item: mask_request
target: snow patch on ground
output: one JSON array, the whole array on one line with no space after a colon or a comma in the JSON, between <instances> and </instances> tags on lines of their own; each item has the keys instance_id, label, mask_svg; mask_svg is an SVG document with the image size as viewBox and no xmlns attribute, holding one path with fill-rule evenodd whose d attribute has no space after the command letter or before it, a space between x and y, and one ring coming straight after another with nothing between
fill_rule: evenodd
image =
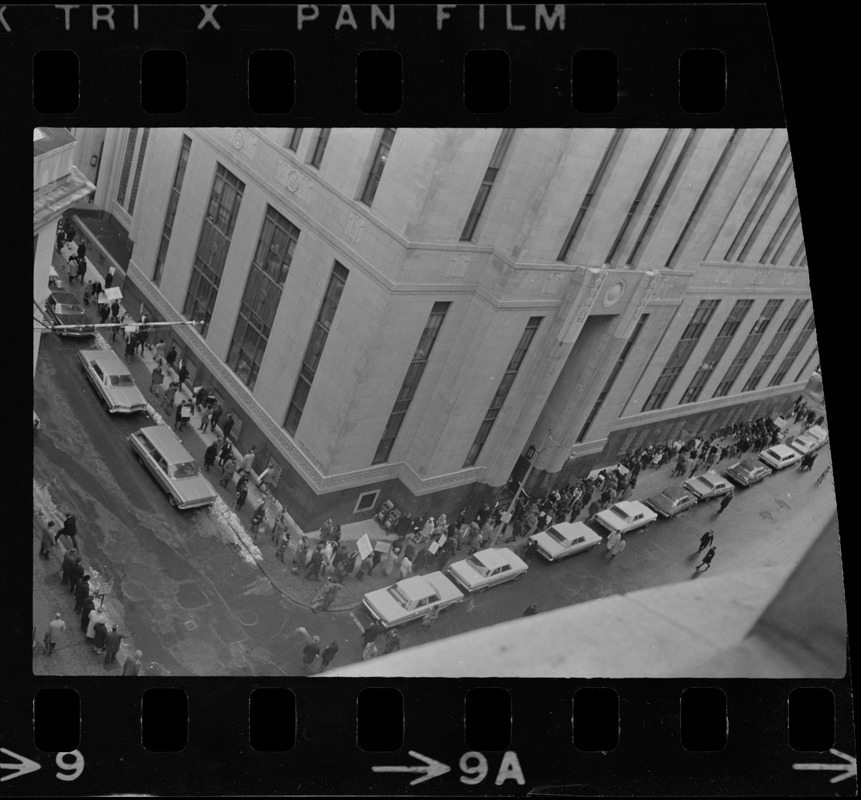
<instances>
[{"instance_id":1,"label":"snow patch on ground","mask_svg":"<svg viewBox=\"0 0 861 800\"><path fill-rule=\"evenodd\" d=\"M33 484L34 507L46 521L54 521L59 524L62 518L58 508L52 499L48 488L42 485L34 479Z\"/></svg>"},{"instance_id":2,"label":"snow patch on ground","mask_svg":"<svg viewBox=\"0 0 861 800\"><path fill-rule=\"evenodd\" d=\"M248 563L252 565L263 561L263 554L246 531L238 517L227 505L222 498L218 497L210 507L210 512L218 524L216 528L225 544L233 545L241 557Z\"/></svg>"}]
</instances>

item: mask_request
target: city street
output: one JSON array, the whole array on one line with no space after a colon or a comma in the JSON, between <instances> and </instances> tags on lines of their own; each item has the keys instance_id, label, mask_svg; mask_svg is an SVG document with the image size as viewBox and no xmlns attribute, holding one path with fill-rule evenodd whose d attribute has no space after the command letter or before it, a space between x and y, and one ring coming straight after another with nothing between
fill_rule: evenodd
<instances>
[{"instance_id":1,"label":"city street","mask_svg":"<svg viewBox=\"0 0 861 800\"><path fill-rule=\"evenodd\" d=\"M116 581L111 601L121 605L125 629L133 631L134 645L170 675L301 675L300 654L304 639L295 629L302 625L326 643L334 637L341 645L335 664L343 665L361 658L360 626L370 622L363 610L316 614L288 597L267 577L265 569L283 568L273 562L260 565L229 542L224 518L213 510L175 512L156 483L135 460L124 437L148 421L145 416L108 416L78 366L75 350L89 346L48 336L43 339L35 383L35 407L45 427L35 438L35 477L61 509L72 508L78 517L79 543L88 563L102 567ZM750 568L796 563L835 507L831 482L816 485L815 478L831 459L826 446L809 474L790 468L749 489L738 489L733 503L719 517L717 501L703 503L673 519L660 521L627 537L628 549L611 563L601 547L552 565L536 556L524 579L474 596L440 616L428 631L413 623L400 631L404 647L519 617L531 602L541 611L610 595L693 578L700 534L709 527L715 529L716 557L710 570L697 578ZM36 579L68 605L71 599L60 584L54 559L49 566L37 559ZM196 435L186 430L184 440Z\"/></svg>"}]
</instances>

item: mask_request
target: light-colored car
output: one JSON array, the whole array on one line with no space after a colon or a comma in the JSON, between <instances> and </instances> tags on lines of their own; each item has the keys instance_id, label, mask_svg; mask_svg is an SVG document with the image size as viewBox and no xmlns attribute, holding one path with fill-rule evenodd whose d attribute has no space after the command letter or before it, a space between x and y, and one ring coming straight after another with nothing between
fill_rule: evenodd
<instances>
[{"instance_id":1,"label":"light-colored car","mask_svg":"<svg viewBox=\"0 0 861 800\"><path fill-rule=\"evenodd\" d=\"M813 426L806 430L804 435L814 439L818 442L820 447L829 441L829 435L827 430L820 426Z\"/></svg>"},{"instance_id":2,"label":"light-colored car","mask_svg":"<svg viewBox=\"0 0 861 800\"><path fill-rule=\"evenodd\" d=\"M95 329L88 319L84 309L73 294L65 290L58 290L50 293L44 305L45 315L49 323L53 325L71 325L76 327L65 329L59 329L55 332L61 336L84 337L94 337Z\"/></svg>"},{"instance_id":3,"label":"light-colored car","mask_svg":"<svg viewBox=\"0 0 861 800\"><path fill-rule=\"evenodd\" d=\"M759 457L761 460L774 470L779 470L797 463L801 460L802 454L795 449L786 445L779 444L768 448L760 452Z\"/></svg>"},{"instance_id":4,"label":"light-colored car","mask_svg":"<svg viewBox=\"0 0 861 800\"><path fill-rule=\"evenodd\" d=\"M412 576L398 582L391 586L364 594L362 602L369 614L386 628L394 627L422 617L432 608L442 610L463 601L465 595L441 572L437 571L422 575Z\"/></svg>"},{"instance_id":5,"label":"light-colored car","mask_svg":"<svg viewBox=\"0 0 861 800\"><path fill-rule=\"evenodd\" d=\"M820 443L812 437L802 434L786 442L787 446L792 448L799 452L802 456L807 455L820 447Z\"/></svg>"},{"instance_id":6,"label":"light-colored car","mask_svg":"<svg viewBox=\"0 0 861 800\"><path fill-rule=\"evenodd\" d=\"M639 501L622 501L601 512L596 515L596 519L599 524L610 532L616 531L623 534L647 526L657 519L657 513Z\"/></svg>"},{"instance_id":7,"label":"light-colored car","mask_svg":"<svg viewBox=\"0 0 861 800\"><path fill-rule=\"evenodd\" d=\"M709 471L701 475L693 477L684 482L684 486L701 500L709 499L727 494L733 490L732 484L724 478L714 471Z\"/></svg>"},{"instance_id":8,"label":"light-colored car","mask_svg":"<svg viewBox=\"0 0 861 800\"><path fill-rule=\"evenodd\" d=\"M479 592L496 585L512 580L519 580L528 569L528 565L512 551L508 548L491 548L479 551L465 559L452 563L446 571L458 584L469 592Z\"/></svg>"},{"instance_id":9,"label":"light-colored car","mask_svg":"<svg viewBox=\"0 0 861 800\"><path fill-rule=\"evenodd\" d=\"M127 437L139 462L146 466L167 493L169 501L174 507L181 509L195 508L210 505L217 497L215 490L206 478L201 475L197 464L176 435L165 424L141 428Z\"/></svg>"},{"instance_id":10,"label":"light-colored car","mask_svg":"<svg viewBox=\"0 0 861 800\"><path fill-rule=\"evenodd\" d=\"M754 458L750 458L730 466L725 473L726 476L739 485L747 487L762 480L769 475L772 474L772 470L760 461Z\"/></svg>"},{"instance_id":11,"label":"light-colored car","mask_svg":"<svg viewBox=\"0 0 861 800\"><path fill-rule=\"evenodd\" d=\"M596 533L583 522L563 523L554 524L544 531L531 535L530 540L535 542L539 553L549 561L557 561L565 557L590 550L602 541L602 537Z\"/></svg>"},{"instance_id":12,"label":"light-colored car","mask_svg":"<svg viewBox=\"0 0 861 800\"><path fill-rule=\"evenodd\" d=\"M136 385L129 370L118 355L113 350L80 350L78 356L85 374L96 389L102 401L109 413L133 413L146 410L147 404L145 397Z\"/></svg>"},{"instance_id":13,"label":"light-colored car","mask_svg":"<svg viewBox=\"0 0 861 800\"><path fill-rule=\"evenodd\" d=\"M698 500L697 496L685 488L679 487L668 487L658 494L650 497L643 502L661 516L668 518L684 511L696 504Z\"/></svg>"}]
</instances>

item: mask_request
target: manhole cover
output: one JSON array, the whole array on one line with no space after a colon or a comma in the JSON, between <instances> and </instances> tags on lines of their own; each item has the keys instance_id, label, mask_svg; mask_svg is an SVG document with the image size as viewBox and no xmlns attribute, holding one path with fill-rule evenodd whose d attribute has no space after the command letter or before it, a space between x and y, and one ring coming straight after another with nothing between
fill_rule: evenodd
<instances>
[{"instance_id":1,"label":"manhole cover","mask_svg":"<svg viewBox=\"0 0 861 800\"><path fill-rule=\"evenodd\" d=\"M240 623L245 626L251 626L256 625L259 620L258 615L252 611L242 611L235 614Z\"/></svg>"},{"instance_id":2,"label":"manhole cover","mask_svg":"<svg viewBox=\"0 0 861 800\"><path fill-rule=\"evenodd\" d=\"M206 597L197 585L192 582L180 584L177 591L177 601L181 607L187 610L196 609L210 604Z\"/></svg>"}]
</instances>

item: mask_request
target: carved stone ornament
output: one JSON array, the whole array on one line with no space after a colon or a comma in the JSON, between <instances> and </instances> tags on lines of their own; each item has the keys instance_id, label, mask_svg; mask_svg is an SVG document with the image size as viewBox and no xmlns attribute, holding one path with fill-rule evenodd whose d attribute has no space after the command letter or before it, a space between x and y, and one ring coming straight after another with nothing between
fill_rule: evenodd
<instances>
[{"instance_id":1,"label":"carved stone ornament","mask_svg":"<svg viewBox=\"0 0 861 800\"><path fill-rule=\"evenodd\" d=\"M244 157L249 158L253 157L257 142L257 137L243 128L227 128L226 137L233 147L241 153Z\"/></svg>"},{"instance_id":2,"label":"carved stone ornament","mask_svg":"<svg viewBox=\"0 0 861 800\"><path fill-rule=\"evenodd\" d=\"M448 272L448 277L463 278L466 272L470 261L470 254L460 253L452 255Z\"/></svg>"},{"instance_id":3,"label":"carved stone ornament","mask_svg":"<svg viewBox=\"0 0 861 800\"><path fill-rule=\"evenodd\" d=\"M543 293L549 295L554 295L559 293L564 279L564 274L557 272L549 276L545 285Z\"/></svg>"},{"instance_id":4,"label":"carved stone ornament","mask_svg":"<svg viewBox=\"0 0 861 800\"><path fill-rule=\"evenodd\" d=\"M604 307L609 308L617 304L624 294L626 287L626 283L623 279L615 283L604 293L603 302Z\"/></svg>"},{"instance_id":5,"label":"carved stone ornament","mask_svg":"<svg viewBox=\"0 0 861 800\"><path fill-rule=\"evenodd\" d=\"M346 233L347 237L357 244L361 240L366 221L362 216L351 211L347 222Z\"/></svg>"}]
</instances>

